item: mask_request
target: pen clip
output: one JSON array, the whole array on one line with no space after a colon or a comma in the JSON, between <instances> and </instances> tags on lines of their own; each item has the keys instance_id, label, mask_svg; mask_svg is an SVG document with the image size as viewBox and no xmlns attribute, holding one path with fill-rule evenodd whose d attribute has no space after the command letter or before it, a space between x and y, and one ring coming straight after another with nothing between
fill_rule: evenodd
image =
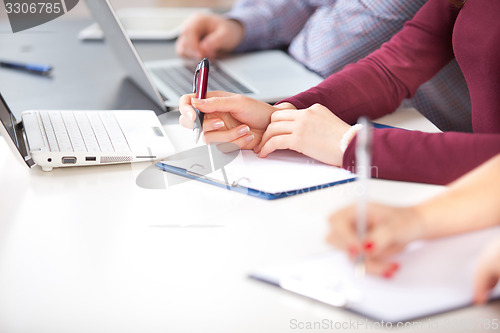
<instances>
[{"instance_id":1,"label":"pen clip","mask_svg":"<svg viewBox=\"0 0 500 333\"><path fill-rule=\"evenodd\" d=\"M199 63L196 68L195 71L193 79L193 93L196 93L197 91L198 78L200 70L201 70L201 63Z\"/></svg>"}]
</instances>

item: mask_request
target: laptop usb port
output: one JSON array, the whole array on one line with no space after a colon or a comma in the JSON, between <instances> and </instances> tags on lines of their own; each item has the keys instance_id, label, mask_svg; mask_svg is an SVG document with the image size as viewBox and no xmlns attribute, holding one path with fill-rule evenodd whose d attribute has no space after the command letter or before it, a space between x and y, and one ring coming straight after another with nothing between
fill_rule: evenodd
<instances>
[{"instance_id":1,"label":"laptop usb port","mask_svg":"<svg viewBox=\"0 0 500 333\"><path fill-rule=\"evenodd\" d=\"M62 157L62 164L75 164L77 160L77 158L75 157Z\"/></svg>"},{"instance_id":2,"label":"laptop usb port","mask_svg":"<svg viewBox=\"0 0 500 333\"><path fill-rule=\"evenodd\" d=\"M85 161L96 161L96 157L91 157L87 156L85 159Z\"/></svg>"}]
</instances>

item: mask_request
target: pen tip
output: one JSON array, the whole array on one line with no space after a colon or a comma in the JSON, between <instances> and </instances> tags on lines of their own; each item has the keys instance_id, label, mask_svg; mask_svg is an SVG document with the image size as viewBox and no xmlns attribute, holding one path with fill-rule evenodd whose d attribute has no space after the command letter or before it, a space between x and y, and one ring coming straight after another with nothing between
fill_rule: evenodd
<instances>
[{"instance_id":1,"label":"pen tip","mask_svg":"<svg viewBox=\"0 0 500 333\"><path fill-rule=\"evenodd\" d=\"M198 143L200 136L201 132L199 128L195 128L193 131L195 143Z\"/></svg>"}]
</instances>

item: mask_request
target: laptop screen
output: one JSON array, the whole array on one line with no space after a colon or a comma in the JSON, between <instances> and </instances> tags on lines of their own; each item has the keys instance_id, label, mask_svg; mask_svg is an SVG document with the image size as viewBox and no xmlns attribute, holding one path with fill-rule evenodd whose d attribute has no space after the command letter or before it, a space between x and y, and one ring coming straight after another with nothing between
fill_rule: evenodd
<instances>
[{"instance_id":1,"label":"laptop screen","mask_svg":"<svg viewBox=\"0 0 500 333\"><path fill-rule=\"evenodd\" d=\"M14 116L11 112L4 100L2 95L0 93L0 120L2 123L8 134L11 138L15 145L19 147L18 141L16 136L15 129L16 120Z\"/></svg>"},{"instance_id":2,"label":"laptop screen","mask_svg":"<svg viewBox=\"0 0 500 333\"><path fill-rule=\"evenodd\" d=\"M33 164L31 159L25 159L28 154L24 143L22 131L18 125L15 117L12 113L5 101L2 95L0 93L0 122L3 124L0 128L0 134L7 135L11 138L4 137L10 147L9 140L16 147L18 152L23 158L30 168Z\"/></svg>"}]
</instances>

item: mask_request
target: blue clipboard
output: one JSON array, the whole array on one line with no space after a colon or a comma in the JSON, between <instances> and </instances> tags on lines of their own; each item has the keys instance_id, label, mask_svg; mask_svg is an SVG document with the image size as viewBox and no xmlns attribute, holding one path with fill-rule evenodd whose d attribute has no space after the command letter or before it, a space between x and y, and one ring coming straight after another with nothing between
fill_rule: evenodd
<instances>
[{"instance_id":1,"label":"blue clipboard","mask_svg":"<svg viewBox=\"0 0 500 333\"><path fill-rule=\"evenodd\" d=\"M350 174L340 177L324 178L323 181L317 182L312 185L300 186L296 188L282 191L275 191L263 190L244 181L246 177L242 177L238 180L229 180L224 169L228 165L239 155L240 151L236 145L229 143L221 143L201 146L176 154L154 165L162 170L179 176L209 184L262 199L272 200L310 192L321 189L350 182L356 180L355 174ZM210 174L220 169L224 177L215 179ZM308 169L300 169L303 174L315 173L318 169ZM394 127L373 123L374 128L392 128ZM206 166L198 169L193 170L192 166ZM328 168L336 168L329 165ZM304 156L305 159L311 159ZM269 157L264 160L269 160Z\"/></svg>"},{"instance_id":2,"label":"blue clipboard","mask_svg":"<svg viewBox=\"0 0 500 333\"><path fill-rule=\"evenodd\" d=\"M164 171L180 176L199 181L204 183L213 185L233 191L249 195L250 196L268 200L273 200L309 192L354 181L356 177L349 178L324 184L288 191L272 193L254 189L236 182L222 182L219 180L211 178L210 177L193 173L185 169L160 162L154 165Z\"/></svg>"}]
</instances>

